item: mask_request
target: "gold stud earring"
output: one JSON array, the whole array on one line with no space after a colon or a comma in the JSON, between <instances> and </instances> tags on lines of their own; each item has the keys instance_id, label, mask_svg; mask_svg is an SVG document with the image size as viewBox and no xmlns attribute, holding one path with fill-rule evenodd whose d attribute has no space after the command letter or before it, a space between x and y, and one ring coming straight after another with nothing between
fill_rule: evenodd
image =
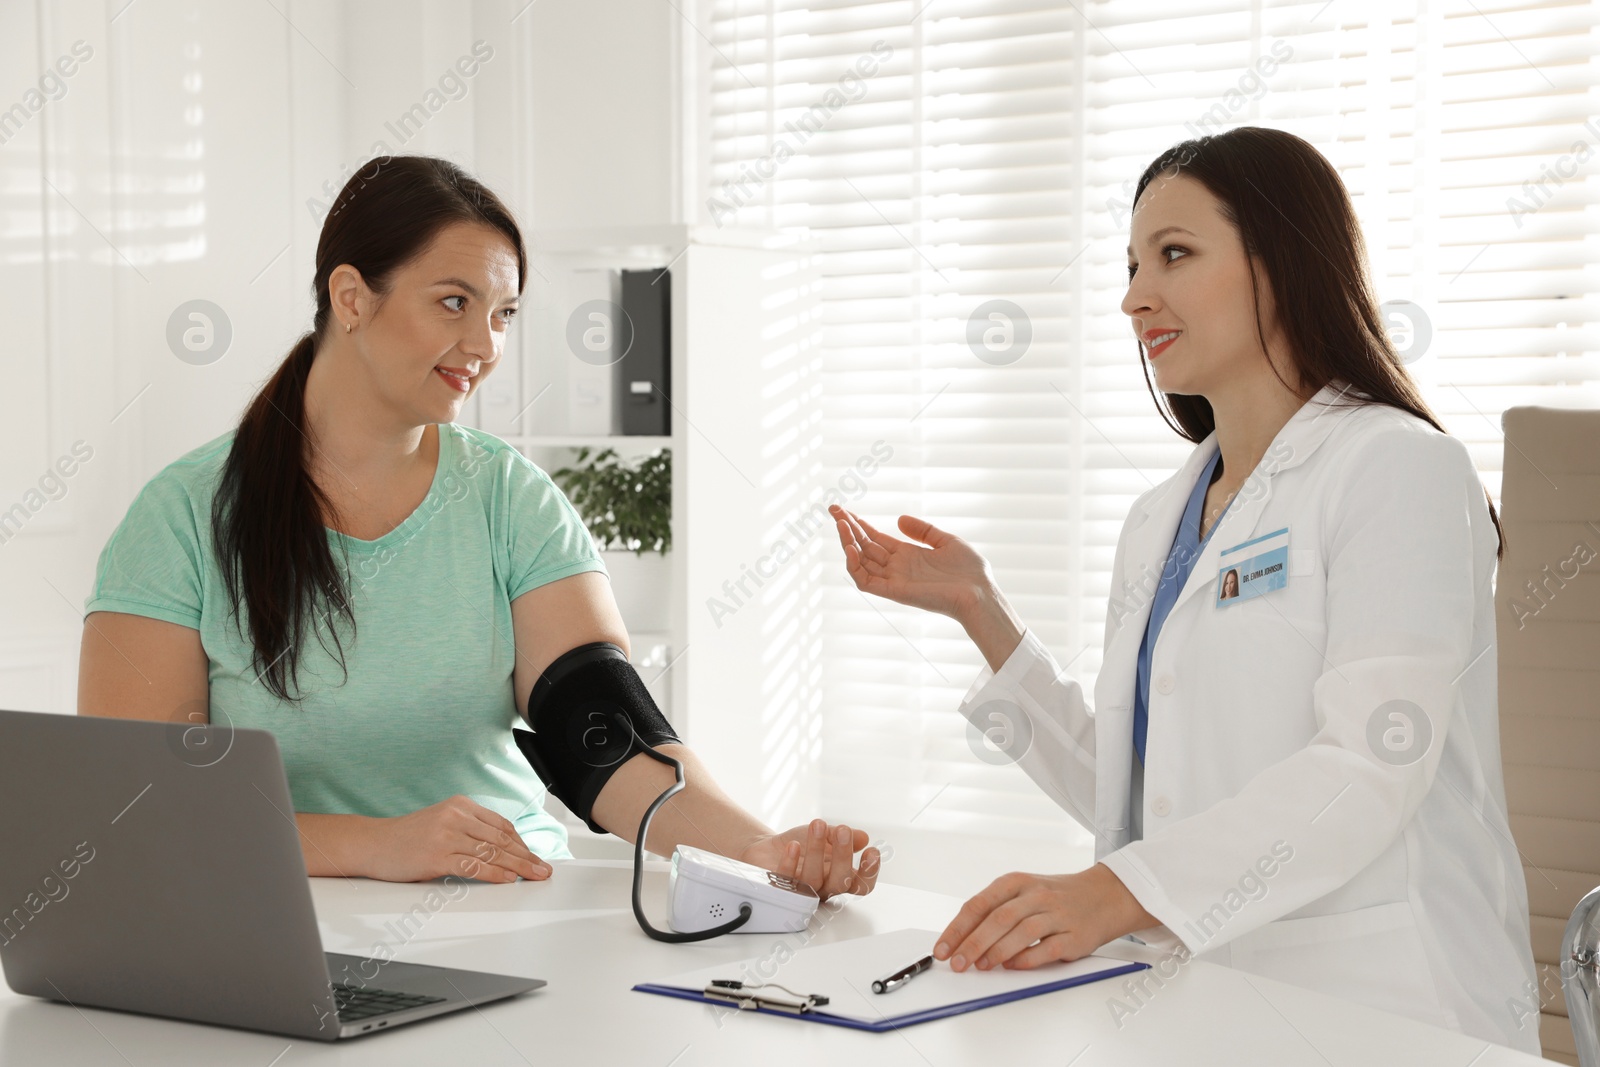
<instances>
[{"instance_id":1,"label":"gold stud earring","mask_svg":"<svg viewBox=\"0 0 1600 1067\"><path fill-rule=\"evenodd\" d=\"M351 323L346 323L345 326L347 334L351 332L352 328Z\"/></svg>"}]
</instances>

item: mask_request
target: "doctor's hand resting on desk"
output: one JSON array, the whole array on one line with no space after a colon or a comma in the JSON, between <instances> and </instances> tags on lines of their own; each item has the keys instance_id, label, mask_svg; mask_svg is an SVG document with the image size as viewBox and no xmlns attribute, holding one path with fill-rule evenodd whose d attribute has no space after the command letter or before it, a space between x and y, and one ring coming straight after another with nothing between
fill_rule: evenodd
<instances>
[{"instance_id":1,"label":"doctor's hand resting on desk","mask_svg":"<svg viewBox=\"0 0 1600 1067\"><path fill-rule=\"evenodd\" d=\"M933 954L959 971L971 966L1029 968L1052 960L1076 960L1120 936L1159 925L1109 869L1098 863L1088 870L1069 875L1007 874L968 901L940 935ZM918 545L884 533L856 514L832 504L849 574L862 591L949 617L962 625L993 669L997 671L1021 641L1024 629L994 581L986 560L964 540L913 516L900 516L900 529Z\"/></svg>"}]
</instances>

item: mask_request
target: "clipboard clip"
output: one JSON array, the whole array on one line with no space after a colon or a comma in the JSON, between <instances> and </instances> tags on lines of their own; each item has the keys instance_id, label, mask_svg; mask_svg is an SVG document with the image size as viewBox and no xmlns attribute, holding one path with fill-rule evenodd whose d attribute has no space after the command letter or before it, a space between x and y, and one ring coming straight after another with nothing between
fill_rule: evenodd
<instances>
[{"instance_id":1,"label":"clipboard clip","mask_svg":"<svg viewBox=\"0 0 1600 1067\"><path fill-rule=\"evenodd\" d=\"M704 987L703 995L710 999L733 1004L742 1010L757 1010L763 1008L797 1015L807 1013L830 1002L828 996L799 994L777 983L746 983L734 980L713 980ZM782 990L782 993L756 992L769 987Z\"/></svg>"}]
</instances>

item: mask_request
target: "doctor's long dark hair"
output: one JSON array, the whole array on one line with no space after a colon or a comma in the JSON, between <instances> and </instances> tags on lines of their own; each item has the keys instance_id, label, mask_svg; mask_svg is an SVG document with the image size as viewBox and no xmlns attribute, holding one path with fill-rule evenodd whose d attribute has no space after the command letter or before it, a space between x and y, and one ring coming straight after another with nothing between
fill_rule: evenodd
<instances>
[{"instance_id":1,"label":"doctor's long dark hair","mask_svg":"<svg viewBox=\"0 0 1600 1067\"><path fill-rule=\"evenodd\" d=\"M238 627L247 617L253 649L253 667L263 685L285 702L299 703L298 666L305 631L314 629L325 650L323 616L343 666L343 646L336 632L335 612L356 629L347 586L330 548L325 526L337 523L334 506L310 475L304 401L308 375L320 344L337 322L332 316L328 282L334 268L349 263L380 299L388 293L394 272L424 251L441 230L454 223L480 224L502 232L517 252L519 290L527 268L525 249L512 213L494 193L451 162L427 156L384 156L368 161L345 185L332 204L319 235L312 286L316 307L313 324L245 409L222 473L211 516L215 549Z\"/></svg>"},{"instance_id":2,"label":"doctor's long dark hair","mask_svg":"<svg viewBox=\"0 0 1600 1067\"><path fill-rule=\"evenodd\" d=\"M1223 215L1237 227L1250 262L1258 336L1266 349L1260 316L1260 293L1254 260L1261 262L1298 373L1312 395L1333 380L1349 383L1352 403L1378 403L1402 409L1447 433L1420 394L1382 324L1367 266L1365 243L1350 198L1336 170L1312 145L1291 133L1262 127L1244 127L1178 143L1158 156L1140 176L1133 198L1134 205L1152 179L1171 170L1198 180L1220 201ZM1203 396L1157 393L1141 344L1140 357L1148 387L1164 419L1185 438L1198 443L1216 428L1211 404ZM1497 557L1504 557L1504 533L1491 499L1487 506L1499 540Z\"/></svg>"}]
</instances>

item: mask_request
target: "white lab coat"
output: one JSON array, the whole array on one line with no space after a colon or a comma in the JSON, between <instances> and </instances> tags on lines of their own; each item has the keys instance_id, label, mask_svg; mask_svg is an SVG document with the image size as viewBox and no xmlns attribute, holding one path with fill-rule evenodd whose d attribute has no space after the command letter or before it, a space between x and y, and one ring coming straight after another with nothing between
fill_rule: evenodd
<instances>
[{"instance_id":1,"label":"white lab coat","mask_svg":"<svg viewBox=\"0 0 1600 1067\"><path fill-rule=\"evenodd\" d=\"M1136 660L1159 577L1195 479L1218 447L1214 433L1198 444L1180 471L1136 500L1116 548L1103 657L1091 711L1083 690L1030 632L997 674L985 667L960 707L974 726L988 731L1008 706L1019 708L1018 765L1096 836L1096 854L1162 925L1135 935L1148 943L1539 1053L1527 889L1507 820L1499 744L1493 592L1496 538L1481 484L1465 446L1409 414L1386 406L1331 407L1345 387L1339 382L1321 391L1286 423L1212 535L1164 624L1152 654L1141 840L1130 840ZM1289 528L1288 587L1220 607L1214 604L1222 550L1285 527Z\"/></svg>"}]
</instances>

